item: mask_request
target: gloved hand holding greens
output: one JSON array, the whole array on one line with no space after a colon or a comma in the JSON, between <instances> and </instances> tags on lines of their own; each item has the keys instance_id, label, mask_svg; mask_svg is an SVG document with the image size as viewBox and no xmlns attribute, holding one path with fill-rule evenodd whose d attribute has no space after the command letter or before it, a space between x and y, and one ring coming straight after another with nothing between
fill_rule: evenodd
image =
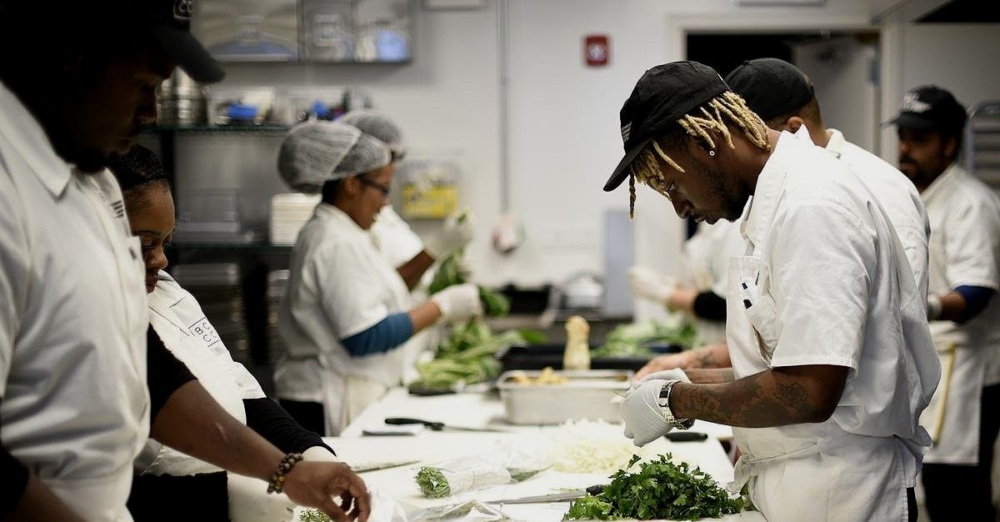
<instances>
[{"instance_id":1,"label":"gloved hand holding greens","mask_svg":"<svg viewBox=\"0 0 1000 522\"><path fill-rule=\"evenodd\" d=\"M462 258L464 254L464 249L459 249L448 256L441 262L429 287L429 292L433 294L450 286L467 282L468 274L462 268ZM509 314L510 304L506 296L482 286L478 285L480 295L486 315L493 317L500 317Z\"/></svg>"}]
</instances>

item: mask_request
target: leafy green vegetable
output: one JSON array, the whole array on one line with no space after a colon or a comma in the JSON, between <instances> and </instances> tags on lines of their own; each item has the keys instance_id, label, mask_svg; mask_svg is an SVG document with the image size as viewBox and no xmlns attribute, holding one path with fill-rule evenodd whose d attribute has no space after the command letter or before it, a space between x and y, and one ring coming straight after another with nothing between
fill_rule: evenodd
<instances>
[{"instance_id":1,"label":"leafy green vegetable","mask_svg":"<svg viewBox=\"0 0 1000 522\"><path fill-rule=\"evenodd\" d=\"M416 368L420 377L409 386L413 389L430 390L449 390L458 383L473 384L488 381L495 378L501 373L502 365L496 357L496 352L513 345L526 343L518 330L511 330L495 335L488 326L479 319L474 318L461 325L453 326L446 342L440 346L434 360L418 364Z\"/></svg>"},{"instance_id":2,"label":"leafy green vegetable","mask_svg":"<svg viewBox=\"0 0 1000 522\"><path fill-rule=\"evenodd\" d=\"M508 315L510 308L510 303L508 298L502 293L491 290L479 285L478 288L480 298L483 304L485 314L492 317L502 317Z\"/></svg>"},{"instance_id":3,"label":"leafy green vegetable","mask_svg":"<svg viewBox=\"0 0 1000 522\"><path fill-rule=\"evenodd\" d=\"M693 323L689 321L683 321L677 328L650 321L620 325L607 334L603 345L592 350L591 357L651 356L655 353L648 348L652 344L674 344L689 347L695 345L697 332Z\"/></svg>"},{"instance_id":4,"label":"leafy green vegetable","mask_svg":"<svg viewBox=\"0 0 1000 522\"><path fill-rule=\"evenodd\" d=\"M429 498L441 498L450 495L451 491L449 484L446 478L438 469L427 467L422 467L416 474L415 479L423 494Z\"/></svg>"},{"instance_id":5,"label":"leafy green vegetable","mask_svg":"<svg viewBox=\"0 0 1000 522\"><path fill-rule=\"evenodd\" d=\"M736 513L743 509L745 500L741 497L732 497L709 476L697 468L691 470L687 463L676 464L670 461L670 454L660 455L658 460L641 463L639 472L629 473L628 469L640 460L639 456L633 456L628 466L612 475L612 481L599 495L589 495L573 501L564 520L603 520L630 518L643 520L658 519L695 520L702 518L717 518L723 515Z\"/></svg>"},{"instance_id":6,"label":"leafy green vegetable","mask_svg":"<svg viewBox=\"0 0 1000 522\"><path fill-rule=\"evenodd\" d=\"M467 279L461 268L461 259L464 255L464 249L459 249L442 260L428 288L429 292L433 294L453 285L466 283ZM503 294L480 285L477 285L485 314L492 317L502 317L508 315L510 308L509 299Z\"/></svg>"},{"instance_id":7,"label":"leafy green vegetable","mask_svg":"<svg viewBox=\"0 0 1000 522\"><path fill-rule=\"evenodd\" d=\"M436 293L443 289L456 284L461 284L465 282L465 278L461 272L460 267L460 258L462 254L461 250L447 256L440 264L430 284L428 289L431 294Z\"/></svg>"},{"instance_id":8,"label":"leafy green vegetable","mask_svg":"<svg viewBox=\"0 0 1000 522\"><path fill-rule=\"evenodd\" d=\"M325 513L317 509L308 509L301 513L299 517L299 522L332 522L332 519L328 517Z\"/></svg>"}]
</instances>

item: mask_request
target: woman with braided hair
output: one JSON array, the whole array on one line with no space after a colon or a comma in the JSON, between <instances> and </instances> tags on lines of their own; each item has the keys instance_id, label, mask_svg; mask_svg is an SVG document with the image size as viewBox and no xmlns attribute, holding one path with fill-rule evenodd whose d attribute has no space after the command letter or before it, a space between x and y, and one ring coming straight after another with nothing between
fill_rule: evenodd
<instances>
[{"instance_id":1,"label":"woman with braided hair","mask_svg":"<svg viewBox=\"0 0 1000 522\"><path fill-rule=\"evenodd\" d=\"M637 381L622 403L625 434L641 447L675 428L686 429L697 419L731 426L740 451L732 491L745 489L754 505L770 521L833 520L916 520L913 486L930 439L918 421L937 384L940 370L927 324L924 301L908 268L904 250L880 204L848 167L804 137L768 129L713 69L696 62L674 62L651 68L641 77L620 113L626 154L604 187L611 192L628 177L633 212L638 182L668 198L679 216L709 223L740 220L746 251L730 260L727 338L733 368L685 371L677 369L650 374Z\"/></svg>"}]
</instances>

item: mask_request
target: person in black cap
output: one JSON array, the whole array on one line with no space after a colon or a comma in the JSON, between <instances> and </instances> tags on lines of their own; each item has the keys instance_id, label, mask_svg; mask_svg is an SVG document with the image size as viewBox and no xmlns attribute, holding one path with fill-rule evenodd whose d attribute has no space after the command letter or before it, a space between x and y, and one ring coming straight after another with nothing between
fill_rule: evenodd
<instances>
[{"instance_id":1,"label":"person in black cap","mask_svg":"<svg viewBox=\"0 0 1000 522\"><path fill-rule=\"evenodd\" d=\"M709 222L742 219L747 254L730 260L730 294L741 298L727 300L727 342L734 366L727 370L670 370L651 374L637 381L621 403L626 435L643 446L673 429L687 429L696 419L730 425L740 452L731 492L747 487L750 501L770 521L833 520L912 520L917 516L913 488L921 456L931 441L918 422L941 373L925 318L924 304L887 216L846 165L804 137L768 129L712 68L686 60L653 67L642 76L620 112L625 155L606 184L608 192L630 178L632 204L636 199L636 181L669 199L679 217Z\"/></svg>"},{"instance_id":2,"label":"person in black cap","mask_svg":"<svg viewBox=\"0 0 1000 522\"><path fill-rule=\"evenodd\" d=\"M812 82L805 73L789 62L775 58L760 58L745 61L725 76L726 83L746 101L748 107L760 116L768 127L775 130L807 134L812 141L846 163L864 185L873 192L886 212L906 252L909 265L920 292L924 294L927 288L928 238L930 231L926 210L913 183L897 169L879 157L847 141L839 130L826 128ZM640 376L655 371L673 368L725 367L730 364L724 342L676 354L657 356L636 373Z\"/></svg>"},{"instance_id":3,"label":"person in black cap","mask_svg":"<svg viewBox=\"0 0 1000 522\"><path fill-rule=\"evenodd\" d=\"M370 507L364 483L343 464L307 462L283 453L221 410L202 386L149 332L140 244L131 238L120 187L105 168L112 154L128 152L142 127L156 120L155 89L179 66L198 82L220 81L222 70L189 31L192 0L111 0L103 2L0 0L0 209L0 433L0 473L5 487L0 492L0 515L12 520L129 521L126 504L132 477L132 463L150 433L161 442L243 474L269 481L299 504L318 506L338 520L367 517ZM340 497L347 516L331 497Z\"/></svg>"},{"instance_id":4,"label":"person in black cap","mask_svg":"<svg viewBox=\"0 0 1000 522\"><path fill-rule=\"evenodd\" d=\"M970 520L995 520L996 511L991 498L991 470L994 447L1000 428L1000 302L995 295L1000 284L1000 199L988 185L962 168L958 161L967 112L949 91L933 85L924 85L905 94L899 114L890 122L898 128L900 169L915 183L925 204L931 224L928 318L945 372L924 421L936 442L927 455L921 477L927 510L932 520L952 520L956 504L971 514Z\"/></svg>"}]
</instances>

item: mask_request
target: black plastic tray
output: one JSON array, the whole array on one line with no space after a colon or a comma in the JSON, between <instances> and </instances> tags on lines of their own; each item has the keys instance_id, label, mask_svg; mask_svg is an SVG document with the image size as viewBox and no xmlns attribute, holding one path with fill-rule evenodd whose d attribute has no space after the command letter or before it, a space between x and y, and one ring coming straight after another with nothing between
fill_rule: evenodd
<instances>
[{"instance_id":1,"label":"black plastic tray","mask_svg":"<svg viewBox=\"0 0 1000 522\"><path fill-rule=\"evenodd\" d=\"M561 344L540 344L538 345L512 346L501 358L502 371L517 370L539 370L550 367L556 370L562 369L565 346ZM629 370L636 371L646 364L653 356L624 356L620 357L591 357L590 369L613 370ZM649 348L657 354L666 353L676 353L682 351L682 345L654 345Z\"/></svg>"}]
</instances>

